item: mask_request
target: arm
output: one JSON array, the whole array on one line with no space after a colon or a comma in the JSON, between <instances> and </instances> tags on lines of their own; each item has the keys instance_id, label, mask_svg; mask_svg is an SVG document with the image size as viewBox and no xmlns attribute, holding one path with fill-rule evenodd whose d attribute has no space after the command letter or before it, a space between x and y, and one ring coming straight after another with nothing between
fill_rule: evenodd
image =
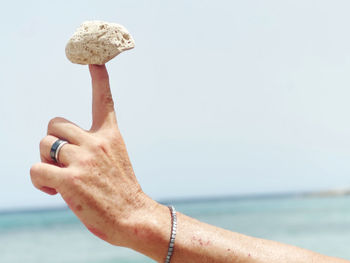
<instances>
[{"instance_id":1,"label":"arm","mask_svg":"<svg viewBox=\"0 0 350 263\"><path fill-rule=\"evenodd\" d=\"M268 240L259 239L236 233L203 223L189 217L178 212L178 233L176 237L174 254L171 263L190 262L198 262L205 263L209 262L242 263L313 263L349 263L350 261L321 255L308 250ZM170 234L170 216L168 208L160 205L152 214L151 218L146 217L138 223L133 223L134 229L139 229L135 232L138 233L133 248L159 262L164 262L164 254L166 253ZM151 213L149 211L144 213Z\"/></svg>"},{"instance_id":2,"label":"arm","mask_svg":"<svg viewBox=\"0 0 350 263\"><path fill-rule=\"evenodd\" d=\"M41 141L40 146L41 163L33 165L30 172L32 181L35 187L49 194L55 194L60 193L70 208L88 229L98 237L114 245L128 247L140 252L160 262L164 262L169 242L171 225L170 213L168 208L154 201L145 194L138 183L133 171L124 142L118 128L109 83L108 75L105 66L90 65L93 91L93 123L90 130L86 131L74 124L62 118L56 118L50 121L46 137ZM223 262L246 263L300 263L304 262L331 263L345 263L349 261L324 256L302 249L270 241L249 237L208 225L178 213L178 229L172 263L181 262ZM70 142L63 146L59 154L59 164L50 159L50 148L58 138Z\"/></svg>"}]
</instances>

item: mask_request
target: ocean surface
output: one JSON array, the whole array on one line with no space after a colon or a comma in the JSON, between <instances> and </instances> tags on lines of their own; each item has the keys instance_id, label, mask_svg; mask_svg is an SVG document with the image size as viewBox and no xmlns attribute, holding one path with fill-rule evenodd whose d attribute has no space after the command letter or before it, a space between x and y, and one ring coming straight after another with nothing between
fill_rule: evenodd
<instances>
[{"instance_id":1,"label":"ocean surface","mask_svg":"<svg viewBox=\"0 0 350 263\"><path fill-rule=\"evenodd\" d=\"M350 259L350 197L309 197L286 196L278 197L233 198L201 201L175 202L177 210L205 222L248 235L269 239L291 244L316 251L323 254ZM112 246L94 236L78 221L70 210L66 209L59 210L32 211L5 213L0 213L0 263L7 263L104 263L155 262L131 250Z\"/></svg>"}]
</instances>

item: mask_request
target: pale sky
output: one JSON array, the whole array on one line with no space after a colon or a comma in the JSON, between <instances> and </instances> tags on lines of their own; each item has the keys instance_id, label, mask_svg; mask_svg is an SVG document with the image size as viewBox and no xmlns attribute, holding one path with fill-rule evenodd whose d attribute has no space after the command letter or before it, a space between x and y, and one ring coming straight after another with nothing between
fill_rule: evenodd
<instances>
[{"instance_id":1,"label":"pale sky","mask_svg":"<svg viewBox=\"0 0 350 263\"><path fill-rule=\"evenodd\" d=\"M55 116L65 117L88 130L91 119L91 93L90 80L87 67L70 63L64 53L65 44L82 21L96 19L119 23L128 29L136 41L136 48L120 55L108 64L119 124L137 176L145 192L156 199L300 191L350 187L350 88L350 66L349 1L272 0L268 1L208 1L200 0L94 1L78 0L74 1L6 1L1 3L0 14L1 33L0 64L0 136L0 209L13 208L59 206L64 204L59 195L53 197L40 192L32 186L29 174L30 165L39 161L38 143L45 134L48 121Z\"/></svg>"}]
</instances>

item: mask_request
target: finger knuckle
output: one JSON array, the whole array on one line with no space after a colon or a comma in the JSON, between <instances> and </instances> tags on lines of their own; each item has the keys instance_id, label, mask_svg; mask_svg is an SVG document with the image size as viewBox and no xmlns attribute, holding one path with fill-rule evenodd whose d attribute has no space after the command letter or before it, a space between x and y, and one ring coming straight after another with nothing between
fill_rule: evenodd
<instances>
[{"instance_id":1,"label":"finger knuckle","mask_svg":"<svg viewBox=\"0 0 350 263\"><path fill-rule=\"evenodd\" d=\"M114 108L114 101L111 93L109 92L104 93L100 94L99 98L98 96L98 101L102 104L108 108Z\"/></svg>"},{"instance_id":2,"label":"finger knuckle","mask_svg":"<svg viewBox=\"0 0 350 263\"><path fill-rule=\"evenodd\" d=\"M30 169L30 174L32 175L36 175L40 169L40 165L41 164L37 163L33 165L32 165Z\"/></svg>"},{"instance_id":3,"label":"finger knuckle","mask_svg":"<svg viewBox=\"0 0 350 263\"><path fill-rule=\"evenodd\" d=\"M79 166L85 168L83 169L88 169L97 165L94 156L90 154L86 154L85 156L81 156L78 160L78 162ZM79 176L79 173L76 173L75 176Z\"/></svg>"},{"instance_id":4,"label":"finger knuckle","mask_svg":"<svg viewBox=\"0 0 350 263\"><path fill-rule=\"evenodd\" d=\"M109 146L108 139L103 137L104 138L99 138L95 140L93 147L94 151L96 151L98 153L102 151L102 152L107 153L108 151Z\"/></svg>"},{"instance_id":5,"label":"finger knuckle","mask_svg":"<svg viewBox=\"0 0 350 263\"><path fill-rule=\"evenodd\" d=\"M114 108L114 102L113 98L111 94L109 94L105 96L103 102L106 106L110 108Z\"/></svg>"},{"instance_id":6,"label":"finger knuckle","mask_svg":"<svg viewBox=\"0 0 350 263\"><path fill-rule=\"evenodd\" d=\"M42 139L39 144L39 148L41 153L43 153L45 148L46 148L47 144L46 141L46 137Z\"/></svg>"},{"instance_id":7,"label":"finger knuckle","mask_svg":"<svg viewBox=\"0 0 350 263\"><path fill-rule=\"evenodd\" d=\"M55 124L57 121L57 117L52 119L51 119L48 124L47 129L48 131L52 130L55 125Z\"/></svg>"},{"instance_id":8,"label":"finger knuckle","mask_svg":"<svg viewBox=\"0 0 350 263\"><path fill-rule=\"evenodd\" d=\"M66 185L66 186L75 187L81 185L81 177L82 179L81 173L80 173L76 171L72 171L63 178L62 179L62 183Z\"/></svg>"},{"instance_id":9,"label":"finger knuckle","mask_svg":"<svg viewBox=\"0 0 350 263\"><path fill-rule=\"evenodd\" d=\"M60 117L56 117L52 119L51 119L48 124L48 130L52 130L58 122L60 122L64 121L64 119Z\"/></svg>"},{"instance_id":10,"label":"finger knuckle","mask_svg":"<svg viewBox=\"0 0 350 263\"><path fill-rule=\"evenodd\" d=\"M38 176L41 168L40 169L41 165L38 163L33 165L32 165L30 169L30 176L32 181L34 185L37 185Z\"/></svg>"}]
</instances>

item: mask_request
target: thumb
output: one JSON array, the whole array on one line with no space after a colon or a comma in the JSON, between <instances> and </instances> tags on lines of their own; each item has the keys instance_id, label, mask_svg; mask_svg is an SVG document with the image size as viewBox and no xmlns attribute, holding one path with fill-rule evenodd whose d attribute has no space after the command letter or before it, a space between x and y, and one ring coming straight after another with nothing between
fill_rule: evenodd
<instances>
[{"instance_id":1,"label":"thumb","mask_svg":"<svg viewBox=\"0 0 350 263\"><path fill-rule=\"evenodd\" d=\"M92 81L92 117L93 121L92 125L91 130L98 130L104 127L109 127L116 123L116 119L114 109L114 104L110 88L109 79L108 73L105 65L89 65L89 68Z\"/></svg>"}]
</instances>

